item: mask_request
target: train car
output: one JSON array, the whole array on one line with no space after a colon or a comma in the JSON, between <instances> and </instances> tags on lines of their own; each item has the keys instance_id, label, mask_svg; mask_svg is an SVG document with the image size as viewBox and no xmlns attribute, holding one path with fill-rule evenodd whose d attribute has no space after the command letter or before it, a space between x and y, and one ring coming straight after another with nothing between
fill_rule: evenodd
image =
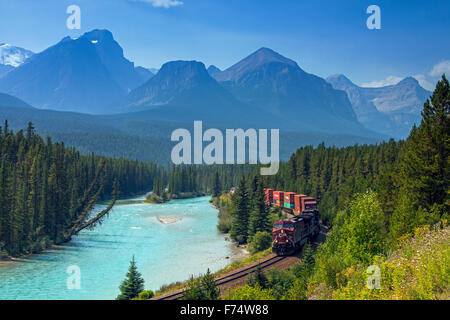
<instances>
[{"instance_id":1,"label":"train car","mask_svg":"<svg viewBox=\"0 0 450 320\"><path fill-rule=\"evenodd\" d=\"M284 207L290 209L294 209L295 207L294 199L295 193L293 192L285 192L284 195Z\"/></svg>"},{"instance_id":2,"label":"train car","mask_svg":"<svg viewBox=\"0 0 450 320\"><path fill-rule=\"evenodd\" d=\"M274 191L273 194L273 204L274 206L283 208L284 206L284 192L282 191Z\"/></svg>"},{"instance_id":3,"label":"train car","mask_svg":"<svg viewBox=\"0 0 450 320\"><path fill-rule=\"evenodd\" d=\"M296 195L294 196L295 204L295 208L294 210L296 215L301 215L304 211L313 210L317 210L317 203L315 199L311 197L304 195Z\"/></svg>"},{"instance_id":4,"label":"train car","mask_svg":"<svg viewBox=\"0 0 450 320\"><path fill-rule=\"evenodd\" d=\"M273 201L273 194L274 190L272 189L267 188L265 189L264 190L264 200L267 205L272 205Z\"/></svg>"},{"instance_id":5,"label":"train car","mask_svg":"<svg viewBox=\"0 0 450 320\"><path fill-rule=\"evenodd\" d=\"M307 197L303 199L302 206L302 212L305 211L313 210L317 210L317 203L315 199L311 197Z\"/></svg>"},{"instance_id":6,"label":"train car","mask_svg":"<svg viewBox=\"0 0 450 320\"><path fill-rule=\"evenodd\" d=\"M317 203L315 199L306 195L302 194L297 194L293 192L275 191L273 189L266 188L264 191L264 200L266 204L273 207L277 207L281 208L283 212L296 216L297 215L302 215L304 212L317 210Z\"/></svg>"},{"instance_id":7,"label":"train car","mask_svg":"<svg viewBox=\"0 0 450 320\"><path fill-rule=\"evenodd\" d=\"M294 203L295 205L294 210L294 214L296 215L300 215L302 212L301 207L302 209L302 199L306 197L307 197L307 195L301 194L298 194L294 195Z\"/></svg>"},{"instance_id":8,"label":"train car","mask_svg":"<svg viewBox=\"0 0 450 320\"><path fill-rule=\"evenodd\" d=\"M317 210L305 210L301 216L295 216L294 218L275 222L273 226L272 235L272 251L278 255L289 255L294 253L305 244L308 240L312 240L320 232L319 213Z\"/></svg>"}]
</instances>

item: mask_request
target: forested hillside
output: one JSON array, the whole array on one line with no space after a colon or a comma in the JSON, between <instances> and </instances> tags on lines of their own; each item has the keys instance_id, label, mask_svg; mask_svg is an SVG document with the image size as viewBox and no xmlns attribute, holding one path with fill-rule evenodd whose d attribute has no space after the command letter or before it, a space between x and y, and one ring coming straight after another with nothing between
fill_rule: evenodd
<instances>
[{"instance_id":1,"label":"forested hillside","mask_svg":"<svg viewBox=\"0 0 450 320\"><path fill-rule=\"evenodd\" d=\"M52 142L50 138L45 141L35 133L31 122L26 130L15 133L9 130L7 121L0 130L0 253L13 256L40 251L51 244L56 244L68 240L72 234L81 228L88 219L92 207L98 200L110 198L119 194L125 196L151 190L153 186L153 179L157 173L157 165L122 159L108 159L92 155L82 156L73 149L65 148L64 144Z\"/></svg>"},{"instance_id":2,"label":"forested hillside","mask_svg":"<svg viewBox=\"0 0 450 320\"><path fill-rule=\"evenodd\" d=\"M193 134L193 122L156 121L145 112L103 116L98 116L69 112L62 112L20 107L12 105L5 106L0 102L0 121L8 120L11 128L17 130L24 129L30 120L36 126L36 132L43 137L50 136L53 141L62 142L67 146L74 147L82 154L94 153L106 157L122 157L153 162L160 165L171 164L170 155L172 148L176 143L170 140L171 133L178 128L185 128ZM288 160L290 156L298 147L308 145L316 145L323 141L328 145L345 146L352 145L356 143L365 144L370 144L381 141L383 137L366 137L354 135L323 133L325 132L292 132L281 130L280 135L280 159L284 161ZM216 127L224 133L227 127ZM204 130L212 127L204 125Z\"/></svg>"},{"instance_id":3,"label":"forested hillside","mask_svg":"<svg viewBox=\"0 0 450 320\"><path fill-rule=\"evenodd\" d=\"M291 158L287 164L283 164L276 176L262 178L264 186L281 190L309 194L319 199L319 207L323 222L331 226L326 241L313 256L308 250L302 263L287 271L270 272L265 282L253 282L230 293L227 298L238 299L246 298L257 299L347 299L386 298L391 299L448 298L450 294L449 284L450 270L448 266L450 255L448 244L448 220L450 212L450 88L448 80L443 76L429 100L424 105L420 127L414 127L405 142L391 141L374 146L358 146L343 148L307 147L299 149ZM250 219L248 185L242 182L232 203L233 223L238 222L243 235L247 236ZM366 281L370 274L366 273L366 268L375 264L381 269L381 289L374 291L366 288Z\"/></svg>"}]
</instances>

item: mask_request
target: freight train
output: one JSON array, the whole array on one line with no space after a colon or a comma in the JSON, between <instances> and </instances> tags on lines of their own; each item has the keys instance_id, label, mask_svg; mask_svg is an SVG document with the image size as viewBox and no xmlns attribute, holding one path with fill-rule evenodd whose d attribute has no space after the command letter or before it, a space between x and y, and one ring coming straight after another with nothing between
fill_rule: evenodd
<instances>
[{"instance_id":1,"label":"freight train","mask_svg":"<svg viewBox=\"0 0 450 320\"><path fill-rule=\"evenodd\" d=\"M275 191L272 189L264 189L265 201L268 205L275 207L279 207L286 212L294 215L293 218L275 222L273 226L272 235L272 251L278 255L288 255L292 254L298 249L302 247L308 240L312 240L320 231L319 213L317 209L317 203L314 198L301 194L296 194L292 192Z\"/></svg>"}]
</instances>

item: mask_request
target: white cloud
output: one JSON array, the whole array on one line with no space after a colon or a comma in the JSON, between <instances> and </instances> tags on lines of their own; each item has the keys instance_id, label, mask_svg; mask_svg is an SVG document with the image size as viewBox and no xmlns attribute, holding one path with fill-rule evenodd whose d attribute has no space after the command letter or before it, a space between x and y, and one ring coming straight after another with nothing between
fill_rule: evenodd
<instances>
[{"instance_id":1,"label":"white cloud","mask_svg":"<svg viewBox=\"0 0 450 320\"><path fill-rule=\"evenodd\" d=\"M422 74L418 74L413 76L419 83L422 87L429 91L433 91L435 87L435 86L432 81L429 81L426 77L426 76Z\"/></svg>"},{"instance_id":2,"label":"white cloud","mask_svg":"<svg viewBox=\"0 0 450 320\"><path fill-rule=\"evenodd\" d=\"M402 80L404 79L404 78L391 75L392 76L388 76L386 79L382 80L377 80L366 83L364 83L361 85L362 87L373 88L382 87L392 85L394 85L398 83Z\"/></svg>"},{"instance_id":3,"label":"white cloud","mask_svg":"<svg viewBox=\"0 0 450 320\"><path fill-rule=\"evenodd\" d=\"M445 73L448 77L450 74L450 60L445 60L433 66L432 70L429 73L430 76L435 77L440 77Z\"/></svg>"},{"instance_id":4,"label":"white cloud","mask_svg":"<svg viewBox=\"0 0 450 320\"><path fill-rule=\"evenodd\" d=\"M416 79L423 88L429 91L433 91L435 89L435 85L444 73L450 78L450 60L444 60L434 65L430 71L426 74L418 74L411 76ZM361 87L372 88L385 87L383 86L395 85L405 78L391 75L385 79L381 80L376 80L362 84Z\"/></svg>"},{"instance_id":5,"label":"white cloud","mask_svg":"<svg viewBox=\"0 0 450 320\"><path fill-rule=\"evenodd\" d=\"M182 1L174 0L132 0L134 1L143 2L151 4L154 7L161 7L168 8L182 5L183 3Z\"/></svg>"}]
</instances>

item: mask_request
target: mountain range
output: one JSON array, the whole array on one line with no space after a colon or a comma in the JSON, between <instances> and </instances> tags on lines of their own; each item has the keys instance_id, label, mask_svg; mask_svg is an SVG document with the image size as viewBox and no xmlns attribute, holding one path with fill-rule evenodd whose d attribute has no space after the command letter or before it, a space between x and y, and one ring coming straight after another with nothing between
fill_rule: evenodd
<instances>
[{"instance_id":1,"label":"mountain range","mask_svg":"<svg viewBox=\"0 0 450 320\"><path fill-rule=\"evenodd\" d=\"M376 88L369 88L359 87L342 74L327 77L327 81L336 89L342 90L346 92L352 104L359 121L369 129L389 135L398 138L406 137L409 133L413 125L419 123L421 118L420 113L423 107L423 103L428 99L431 93L420 86L419 82L415 79L411 77L407 77L395 85Z\"/></svg>"},{"instance_id":2,"label":"mountain range","mask_svg":"<svg viewBox=\"0 0 450 320\"><path fill-rule=\"evenodd\" d=\"M341 146L357 143L374 143L392 137L404 137L420 115L421 105L429 95L414 79L408 78L394 86L379 88L360 88L342 75L332 76L326 80L306 72L294 61L268 48L261 48L225 70L221 70L213 65L207 67L200 61L169 61L159 69L148 69L136 66L124 56L124 51L108 30L93 30L76 39L67 37L42 52L18 59L3 55L7 61L16 61L15 66L0 64L0 106L0 115L11 122L11 128L24 128L28 120L33 122L42 134L47 134L85 152L96 152L104 155L128 157L165 162L170 158L170 133L177 128L191 128L193 120L203 120L204 127L229 128L281 128L281 153L287 157L299 146L324 142ZM140 150L136 141L154 151Z\"/></svg>"},{"instance_id":3,"label":"mountain range","mask_svg":"<svg viewBox=\"0 0 450 320\"><path fill-rule=\"evenodd\" d=\"M305 72L293 61L267 48L262 48L224 71L211 67L207 71L203 63L195 61L172 61L164 64L154 77L150 70L138 68L124 57L123 50L108 30L93 30L76 39L65 38L55 45L30 57L24 63L0 77L0 91L17 97L38 108L98 114L140 112L143 119L157 119L171 121L189 121L201 119L217 126L228 126L235 125L259 127L279 127L286 130L354 134L369 136L378 135L364 128L357 120L349 100L343 92L335 89L323 79Z\"/></svg>"},{"instance_id":4,"label":"mountain range","mask_svg":"<svg viewBox=\"0 0 450 320\"><path fill-rule=\"evenodd\" d=\"M305 72L293 61L282 56L270 49L262 48L223 72L213 66L206 69L203 63L196 61L174 61L164 64L155 76L129 94L124 112L137 111L147 111L140 116L153 119L188 121L199 119L215 125L237 125L255 127L279 128L294 131L319 131L331 133L343 133L375 136L376 134L364 128L357 120L349 100L344 92L334 89L325 80Z\"/></svg>"}]
</instances>

